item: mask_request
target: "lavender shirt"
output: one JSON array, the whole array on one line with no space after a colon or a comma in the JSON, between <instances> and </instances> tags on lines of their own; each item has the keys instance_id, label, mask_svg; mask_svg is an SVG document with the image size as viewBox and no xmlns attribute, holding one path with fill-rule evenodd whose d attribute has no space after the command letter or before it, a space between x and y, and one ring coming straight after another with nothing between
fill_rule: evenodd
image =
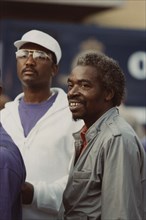
<instances>
[{"instance_id":1,"label":"lavender shirt","mask_svg":"<svg viewBox=\"0 0 146 220\"><path fill-rule=\"evenodd\" d=\"M47 101L42 102L38 104L29 104L24 102L23 97L20 101L19 106L19 113L21 121L22 126L24 130L24 133L25 137L28 135L31 130L35 125L40 118L44 115L53 104L57 96L57 94L52 95Z\"/></svg>"}]
</instances>

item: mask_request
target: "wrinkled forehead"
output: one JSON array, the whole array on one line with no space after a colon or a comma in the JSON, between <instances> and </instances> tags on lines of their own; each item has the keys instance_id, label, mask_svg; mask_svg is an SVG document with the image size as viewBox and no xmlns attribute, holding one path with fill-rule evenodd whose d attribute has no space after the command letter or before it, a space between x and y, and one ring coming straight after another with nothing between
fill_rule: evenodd
<instances>
[{"instance_id":1,"label":"wrinkled forehead","mask_svg":"<svg viewBox=\"0 0 146 220\"><path fill-rule=\"evenodd\" d=\"M78 77L82 77L85 78L83 77L88 78L86 77L90 78L90 77L92 78L93 76L97 78L98 74L98 73L97 69L93 66L89 65L79 65L75 66L72 70L70 74L70 76L75 75Z\"/></svg>"}]
</instances>

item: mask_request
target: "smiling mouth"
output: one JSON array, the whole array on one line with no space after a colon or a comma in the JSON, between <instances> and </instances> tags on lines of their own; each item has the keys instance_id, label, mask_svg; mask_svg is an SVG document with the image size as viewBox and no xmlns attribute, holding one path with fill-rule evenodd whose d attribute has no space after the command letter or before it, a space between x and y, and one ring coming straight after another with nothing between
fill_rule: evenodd
<instances>
[{"instance_id":1,"label":"smiling mouth","mask_svg":"<svg viewBox=\"0 0 146 220\"><path fill-rule=\"evenodd\" d=\"M80 108L84 105L79 102L70 102L69 105L70 110L72 111L79 110L79 108Z\"/></svg>"},{"instance_id":2,"label":"smiling mouth","mask_svg":"<svg viewBox=\"0 0 146 220\"><path fill-rule=\"evenodd\" d=\"M79 103L75 102L73 102L69 104L69 106L74 107L79 105Z\"/></svg>"}]
</instances>

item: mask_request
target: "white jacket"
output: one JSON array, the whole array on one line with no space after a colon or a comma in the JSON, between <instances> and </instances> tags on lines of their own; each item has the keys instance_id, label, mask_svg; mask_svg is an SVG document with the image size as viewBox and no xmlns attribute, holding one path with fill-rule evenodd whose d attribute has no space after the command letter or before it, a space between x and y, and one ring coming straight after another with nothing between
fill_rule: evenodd
<instances>
[{"instance_id":1,"label":"white jacket","mask_svg":"<svg viewBox=\"0 0 146 220\"><path fill-rule=\"evenodd\" d=\"M23 93L17 96L14 101L7 103L5 107L1 112L1 121L4 128L9 134L13 140L19 148L22 154L26 168L27 176L26 181L34 184L34 194L33 203L30 205L23 206L23 220L33 219L38 220L52 220L57 219L58 211L60 207L62 199L62 195L66 185L68 176L69 164L74 151L74 147L72 133L78 130L82 127L83 123L82 121L76 122L72 121L72 115L68 107L68 103L67 98L65 92L61 89L56 88L52 88L53 91L57 91L58 95L55 102L45 115L39 120L29 133L25 138L18 111L19 99L24 95Z\"/></svg>"}]
</instances>

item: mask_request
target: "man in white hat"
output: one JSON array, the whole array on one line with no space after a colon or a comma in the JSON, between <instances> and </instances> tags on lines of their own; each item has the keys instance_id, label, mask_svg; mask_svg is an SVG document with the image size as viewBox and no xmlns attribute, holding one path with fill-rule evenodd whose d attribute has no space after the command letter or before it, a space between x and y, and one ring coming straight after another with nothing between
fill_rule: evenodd
<instances>
[{"instance_id":1,"label":"man in white hat","mask_svg":"<svg viewBox=\"0 0 146 220\"><path fill-rule=\"evenodd\" d=\"M62 200L62 195L65 188L68 176L69 164L74 150L72 133L77 130L82 126L82 121L74 122L70 111L68 105L66 94L61 88L51 88L52 78L58 73L58 66L61 56L61 49L57 41L49 35L41 31L35 30L31 30L23 35L21 40L13 42L17 49L16 55L17 65L17 74L23 88L23 92L16 97L14 101L6 104L5 108L1 112L1 119L3 127L9 134L15 143L19 148L22 154L26 168L27 176L27 180L22 189L23 215L23 220L47 220L52 220L57 219L58 213Z\"/></svg>"}]
</instances>

